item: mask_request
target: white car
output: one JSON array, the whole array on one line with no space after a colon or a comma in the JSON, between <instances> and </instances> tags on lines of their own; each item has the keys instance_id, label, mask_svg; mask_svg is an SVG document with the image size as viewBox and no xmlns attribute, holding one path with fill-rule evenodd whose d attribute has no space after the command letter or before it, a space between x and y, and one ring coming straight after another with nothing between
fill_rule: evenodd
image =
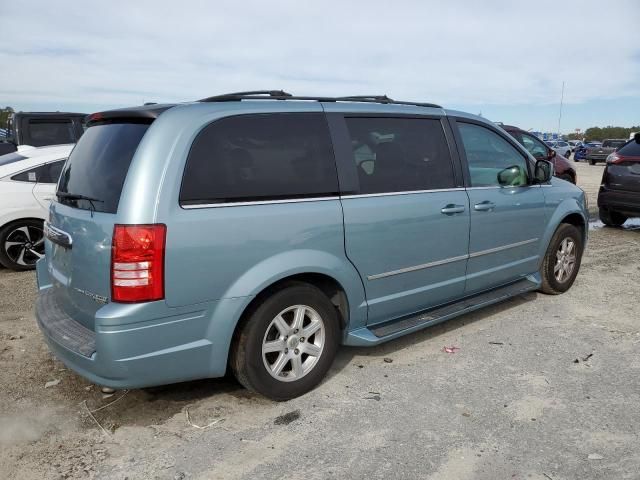
<instances>
[{"instance_id":1,"label":"white car","mask_svg":"<svg viewBox=\"0 0 640 480\"><path fill-rule=\"evenodd\" d=\"M568 142L564 141L555 140L553 141L546 141L547 145L553 149L559 154L565 157L565 158L569 158L571 151L571 146Z\"/></svg>"},{"instance_id":2,"label":"white car","mask_svg":"<svg viewBox=\"0 0 640 480\"><path fill-rule=\"evenodd\" d=\"M19 151L0 156L0 265L13 270L25 270L34 268L36 261L44 255L43 221L47 218L49 204L55 193L57 182L65 162L74 145L58 145L36 148L26 148Z\"/></svg>"}]
</instances>

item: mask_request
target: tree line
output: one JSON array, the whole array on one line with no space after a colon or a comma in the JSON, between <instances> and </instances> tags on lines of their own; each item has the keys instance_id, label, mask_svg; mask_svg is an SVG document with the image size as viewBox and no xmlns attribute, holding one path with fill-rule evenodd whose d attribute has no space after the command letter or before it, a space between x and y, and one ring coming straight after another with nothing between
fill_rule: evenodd
<instances>
[{"instance_id":1,"label":"tree line","mask_svg":"<svg viewBox=\"0 0 640 480\"><path fill-rule=\"evenodd\" d=\"M587 141L601 141L605 139L626 139L630 138L631 133L640 132L640 126L633 126L628 128L622 127L606 126L608 127L590 127L583 133L572 133L564 136L568 140L581 140L585 139Z\"/></svg>"}]
</instances>

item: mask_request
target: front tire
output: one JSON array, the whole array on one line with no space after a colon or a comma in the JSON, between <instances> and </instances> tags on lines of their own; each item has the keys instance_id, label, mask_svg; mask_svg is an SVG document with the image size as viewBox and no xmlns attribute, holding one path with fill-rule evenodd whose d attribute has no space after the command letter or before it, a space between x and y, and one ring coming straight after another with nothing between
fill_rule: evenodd
<instances>
[{"instance_id":1,"label":"front tire","mask_svg":"<svg viewBox=\"0 0 640 480\"><path fill-rule=\"evenodd\" d=\"M554 234L548 247L544 258L541 271L542 281L541 290L543 293L556 295L565 292L571 287L574 282L579 270L583 251L583 240L582 234L576 226L563 223L558 228Z\"/></svg>"},{"instance_id":2,"label":"front tire","mask_svg":"<svg viewBox=\"0 0 640 480\"><path fill-rule=\"evenodd\" d=\"M267 297L250 311L236 331L230 356L230 367L239 382L248 389L277 401L289 400L308 392L320 383L331 366L337 351L340 335L340 328L337 310L323 292L310 284L295 282Z\"/></svg>"},{"instance_id":3,"label":"front tire","mask_svg":"<svg viewBox=\"0 0 640 480\"><path fill-rule=\"evenodd\" d=\"M0 229L0 264L6 268L17 271L21 271L34 269L37 261L44 256L44 241L43 222L35 219L24 219L9 223Z\"/></svg>"},{"instance_id":4,"label":"front tire","mask_svg":"<svg viewBox=\"0 0 640 480\"><path fill-rule=\"evenodd\" d=\"M605 225L613 227L618 227L624 224L628 218L622 214L608 210L609 209L599 208L599 218Z\"/></svg>"},{"instance_id":5,"label":"front tire","mask_svg":"<svg viewBox=\"0 0 640 480\"><path fill-rule=\"evenodd\" d=\"M594 165L596 164L596 161L594 160L589 160L589 164L593 166Z\"/></svg>"}]
</instances>

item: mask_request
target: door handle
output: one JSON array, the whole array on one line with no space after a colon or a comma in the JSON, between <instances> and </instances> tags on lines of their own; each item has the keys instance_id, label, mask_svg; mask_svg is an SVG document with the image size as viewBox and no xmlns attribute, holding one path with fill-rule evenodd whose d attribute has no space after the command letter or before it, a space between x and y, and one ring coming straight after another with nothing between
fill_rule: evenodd
<instances>
[{"instance_id":1,"label":"door handle","mask_svg":"<svg viewBox=\"0 0 640 480\"><path fill-rule=\"evenodd\" d=\"M482 202L474 205L474 209L477 211L490 211L494 209L496 205L492 202L488 201L484 201Z\"/></svg>"},{"instance_id":2,"label":"door handle","mask_svg":"<svg viewBox=\"0 0 640 480\"><path fill-rule=\"evenodd\" d=\"M465 211L465 207L462 205L449 204L447 205L441 209L441 213L448 215L452 215L457 213L461 213Z\"/></svg>"}]
</instances>

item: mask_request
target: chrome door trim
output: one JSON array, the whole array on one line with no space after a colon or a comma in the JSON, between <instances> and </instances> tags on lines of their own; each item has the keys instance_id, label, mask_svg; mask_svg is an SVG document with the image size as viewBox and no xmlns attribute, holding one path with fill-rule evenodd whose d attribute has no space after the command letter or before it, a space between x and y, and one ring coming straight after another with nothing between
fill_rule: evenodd
<instances>
[{"instance_id":1,"label":"chrome door trim","mask_svg":"<svg viewBox=\"0 0 640 480\"><path fill-rule=\"evenodd\" d=\"M363 198L372 197L394 196L405 195L418 194L433 193L446 192L463 191L466 189L462 187L458 188L437 189L423 190L410 191L390 192L386 192L366 194L341 195L341 199Z\"/></svg>"},{"instance_id":2,"label":"chrome door trim","mask_svg":"<svg viewBox=\"0 0 640 480\"><path fill-rule=\"evenodd\" d=\"M450 263L464 260L468 259L469 255L463 255L436 261L414 266L404 268L392 271L367 276L367 280L374 280L387 277L396 275L415 271L433 267L443 265Z\"/></svg>"},{"instance_id":3,"label":"chrome door trim","mask_svg":"<svg viewBox=\"0 0 640 480\"><path fill-rule=\"evenodd\" d=\"M367 280L374 280L411 272L434 267L481 256L498 252L537 242L539 238L534 238L532 239L526 240L493 248L468 254L435 261L427 263L404 268L386 272L367 276Z\"/></svg>"},{"instance_id":4,"label":"chrome door trim","mask_svg":"<svg viewBox=\"0 0 640 480\"><path fill-rule=\"evenodd\" d=\"M213 208L242 206L261 205L277 204L309 202L322 201L337 200L341 197L335 196L328 196L324 197L316 197L292 199L271 200L257 201L243 201L219 203L209 203L186 205L181 205L181 208L189 210L194 209Z\"/></svg>"},{"instance_id":5,"label":"chrome door trim","mask_svg":"<svg viewBox=\"0 0 640 480\"><path fill-rule=\"evenodd\" d=\"M499 252L505 250L522 246L533 243L538 241L538 238L535 238L527 240L518 242L497 247L489 249L471 253L468 258L474 258L485 255Z\"/></svg>"}]
</instances>

